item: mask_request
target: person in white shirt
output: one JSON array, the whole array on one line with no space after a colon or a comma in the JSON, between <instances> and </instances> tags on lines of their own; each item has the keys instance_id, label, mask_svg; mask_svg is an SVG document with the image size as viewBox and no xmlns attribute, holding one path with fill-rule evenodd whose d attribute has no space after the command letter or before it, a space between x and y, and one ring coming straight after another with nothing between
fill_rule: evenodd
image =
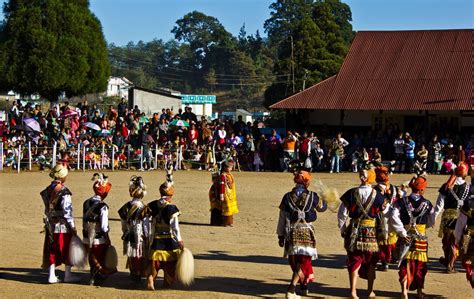
<instances>
[{"instance_id":1,"label":"person in white shirt","mask_svg":"<svg viewBox=\"0 0 474 299\"><path fill-rule=\"evenodd\" d=\"M72 204L71 191L63 184L66 180L68 173L67 167L61 164L57 164L51 171L50 176L53 180L48 187L40 193L45 207L45 215L44 219L45 225L45 240L43 252L43 262L42 267L49 269L48 283L52 284L60 282L55 272L55 267L65 263L65 273L64 282L75 282L80 279L71 273L71 264L69 260L69 247L72 236L77 234L72 213Z\"/></svg>"},{"instance_id":2,"label":"person in white shirt","mask_svg":"<svg viewBox=\"0 0 474 299\"><path fill-rule=\"evenodd\" d=\"M466 176L468 175L469 167L465 162L461 162L457 167L454 174L450 176L447 182L441 186L436 204L435 213L436 218L442 211L442 218L440 224L438 237L442 238L442 244L444 256L440 258L440 262L446 267L446 273L452 273L456 271L454 265L459 254L452 241L454 231L459 213L459 209L463 206L464 202L469 199L471 190L470 185L465 180Z\"/></svg>"},{"instance_id":3,"label":"person in white shirt","mask_svg":"<svg viewBox=\"0 0 474 299\"><path fill-rule=\"evenodd\" d=\"M455 246L462 249L462 264L465 269L466 273L466 277L472 288L474 289L474 273L472 264L474 260L474 171L471 169L471 194L469 199L465 200L456 223L456 226L454 232L454 238Z\"/></svg>"},{"instance_id":4,"label":"person in white shirt","mask_svg":"<svg viewBox=\"0 0 474 299\"><path fill-rule=\"evenodd\" d=\"M109 235L109 220L108 222L109 207L104 201L110 191L112 186L105 175L101 173L96 173L93 177L93 188L95 195L85 201L83 205L83 242L89 249L90 281L90 285L101 285L107 276L118 271L116 268L108 269L105 264L105 258L107 250L111 243Z\"/></svg>"},{"instance_id":5,"label":"person in white shirt","mask_svg":"<svg viewBox=\"0 0 474 299\"><path fill-rule=\"evenodd\" d=\"M434 209L430 201L422 196L427 186L426 178L419 176L412 179L409 184L412 192L409 196L405 196L399 200L395 202L390 213L390 217L389 222L392 228L397 234L399 238L399 243L403 245L400 251L399 278L402 291L402 297L408 299L408 290L417 290L418 297L424 297L423 291L425 278L427 273L428 251L428 239L426 233L426 229L434 226L435 222L435 214Z\"/></svg>"},{"instance_id":6,"label":"person in white shirt","mask_svg":"<svg viewBox=\"0 0 474 299\"><path fill-rule=\"evenodd\" d=\"M398 172L402 172L403 170L403 165L405 150L404 152L405 146L405 141L403 137L403 133L401 132L400 132L398 137L396 138L395 139L393 144L394 148L395 159L396 163L395 171Z\"/></svg>"}]
</instances>

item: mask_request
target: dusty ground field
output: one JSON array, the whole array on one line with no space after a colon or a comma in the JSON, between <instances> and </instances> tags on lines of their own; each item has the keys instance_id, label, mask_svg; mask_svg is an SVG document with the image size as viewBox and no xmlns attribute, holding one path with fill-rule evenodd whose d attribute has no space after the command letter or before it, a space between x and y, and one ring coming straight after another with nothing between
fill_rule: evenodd
<instances>
[{"instance_id":1,"label":"dusty ground field","mask_svg":"<svg viewBox=\"0 0 474 299\"><path fill-rule=\"evenodd\" d=\"M43 239L41 234L43 205L38 193L51 181L46 173L0 173L0 189L1 195L0 216L0 298L29 297L105 297L114 298L162 296L180 298L283 297L291 272L286 260L282 257L282 249L278 247L275 231L279 203L283 194L293 186L291 174L285 173L235 173L240 214L235 217L235 226L231 228L208 227L209 216L208 191L211 179L209 173L193 171L175 173L176 189L176 202L182 213L180 219L185 245L195 254L196 283L187 289L178 286L171 290L158 290L153 293L142 289L131 289L124 257L119 256L119 272L113 276L100 288L88 286L88 275L86 271L74 270L81 273L82 281L77 284L46 285L47 273L40 269ZM310 285L310 293L313 298L344 297L348 295L348 283L344 248L337 227L336 214L329 211L320 215L315 225L320 259L314 262L315 282ZM425 292L432 297L467 298L473 295L462 271L456 274L444 274L437 260L441 253L441 241L436 235L438 230L430 229L429 236L431 241L429 251L430 260ZM164 179L164 172L115 172L109 174L113 187L107 201L111 209L110 215L111 237L119 252L121 251L120 224L116 211L128 198L128 179L133 174L142 175L148 187L148 194L143 201L148 202L158 197L158 186ZM76 219L76 226L81 227L82 202L92 195L91 180L92 173L72 172L66 182L73 194L74 215ZM378 297L396 297L400 294L397 271L392 269L387 272L378 272L375 287ZM315 178L321 179L326 185L336 187L341 192L357 184L357 177L353 174L316 174ZM435 202L438 187L446 180L446 176L430 176L427 197ZM392 182L398 184L409 179L407 175L394 175ZM366 281L361 280L359 296L366 296Z\"/></svg>"}]
</instances>

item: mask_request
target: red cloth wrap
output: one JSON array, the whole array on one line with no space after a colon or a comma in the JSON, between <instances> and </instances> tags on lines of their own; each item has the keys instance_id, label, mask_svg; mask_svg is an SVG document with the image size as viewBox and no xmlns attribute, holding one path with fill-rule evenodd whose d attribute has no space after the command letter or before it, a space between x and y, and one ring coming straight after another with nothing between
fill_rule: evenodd
<instances>
[{"instance_id":1,"label":"red cloth wrap","mask_svg":"<svg viewBox=\"0 0 474 299\"><path fill-rule=\"evenodd\" d=\"M289 263L293 272L299 272L300 269L303 275L299 274L300 278L299 282L303 285L306 285L313 281L314 279L312 264L312 258L311 256L299 255L289 255L288 257Z\"/></svg>"},{"instance_id":2,"label":"red cloth wrap","mask_svg":"<svg viewBox=\"0 0 474 299\"><path fill-rule=\"evenodd\" d=\"M48 246L49 265L54 265L58 266L62 264L70 265L69 258L69 245L71 240L72 234L70 233L54 233L53 236L54 242Z\"/></svg>"},{"instance_id":3,"label":"red cloth wrap","mask_svg":"<svg viewBox=\"0 0 474 299\"><path fill-rule=\"evenodd\" d=\"M226 178L225 174L221 174L220 177L220 183L219 181L220 186L219 191L219 195L220 197L224 197L225 191L225 184Z\"/></svg>"},{"instance_id":4,"label":"red cloth wrap","mask_svg":"<svg viewBox=\"0 0 474 299\"><path fill-rule=\"evenodd\" d=\"M442 242L442 246L446 263L449 263L453 258L457 258L458 254L458 250L457 250L455 242L454 235L451 231L450 233L445 232L443 235Z\"/></svg>"},{"instance_id":5,"label":"red cloth wrap","mask_svg":"<svg viewBox=\"0 0 474 299\"><path fill-rule=\"evenodd\" d=\"M346 263L349 273L355 272L358 268L358 275L363 279L367 279L367 272L370 265L374 267L377 263L378 259L378 254L375 252L365 252L357 250L353 252L348 252L348 258Z\"/></svg>"},{"instance_id":6,"label":"red cloth wrap","mask_svg":"<svg viewBox=\"0 0 474 299\"><path fill-rule=\"evenodd\" d=\"M417 260L404 260L401 265L399 272L399 278L400 284L407 279L407 287L411 290L415 290L424 288L424 283L425 277L427 273L427 263Z\"/></svg>"},{"instance_id":7,"label":"red cloth wrap","mask_svg":"<svg viewBox=\"0 0 474 299\"><path fill-rule=\"evenodd\" d=\"M379 245L379 260L383 262L390 263L391 263L392 259L392 253L396 248L396 244L389 244L385 245Z\"/></svg>"},{"instance_id":8,"label":"red cloth wrap","mask_svg":"<svg viewBox=\"0 0 474 299\"><path fill-rule=\"evenodd\" d=\"M91 268L95 268L95 264L92 259L92 254L102 267L104 267L105 263L105 257L108 246L105 244L99 244L97 245L93 245L91 249L91 254L89 257L89 263Z\"/></svg>"},{"instance_id":9,"label":"red cloth wrap","mask_svg":"<svg viewBox=\"0 0 474 299\"><path fill-rule=\"evenodd\" d=\"M164 271L164 278L166 282L170 285L174 282L176 275L176 269L177 261L158 261L154 260L153 262L153 266L157 273L160 269Z\"/></svg>"},{"instance_id":10,"label":"red cloth wrap","mask_svg":"<svg viewBox=\"0 0 474 299\"><path fill-rule=\"evenodd\" d=\"M144 268L145 259L142 257L129 257L128 260L128 264L131 274L137 276L143 277L144 275L145 266Z\"/></svg>"}]
</instances>

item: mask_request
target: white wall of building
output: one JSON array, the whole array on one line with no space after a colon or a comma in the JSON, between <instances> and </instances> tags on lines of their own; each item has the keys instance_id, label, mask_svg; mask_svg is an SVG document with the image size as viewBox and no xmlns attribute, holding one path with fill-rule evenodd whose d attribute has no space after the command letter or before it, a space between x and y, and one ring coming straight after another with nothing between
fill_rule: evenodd
<instances>
[{"instance_id":1,"label":"white wall of building","mask_svg":"<svg viewBox=\"0 0 474 299\"><path fill-rule=\"evenodd\" d=\"M107 91L106 92L106 96L116 96L128 98L128 90L131 85L131 82L123 78L117 77L110 77L108 83Z\"/></svg>"},{"instance_id":2,"label":"white wall of building","mask_svg":"<svg viewBox=\"0 0 474 299\"><path fill-rule=\"evenodd\" d=\"M162 109L173 109L174 112L177 113L179 108L182 106L180 99L169 96L154 93L137 89L133 89L133 96L132 94L133 102L131 98L130 101L133 108L137 104L139 108L143 113L144 111L147 116L151 116L153 113L157 112L161 113Z\"/></svg>"}]
</instances>

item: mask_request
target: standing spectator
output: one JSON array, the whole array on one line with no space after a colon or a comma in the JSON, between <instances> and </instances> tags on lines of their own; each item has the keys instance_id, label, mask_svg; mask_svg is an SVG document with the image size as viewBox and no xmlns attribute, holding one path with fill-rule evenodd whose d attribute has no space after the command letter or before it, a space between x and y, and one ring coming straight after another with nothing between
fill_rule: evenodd
<instances>
[{"instance_id":1,"label":"standing spectator","mask_svg":"<svg viewBox=\"0 0 474 299\"><path fill-rule=\"evenodd\" d=\"M293 131L288 131L286 136L283 142L283 148L284 154L285 154L290 158L288 159L292 160L296 159L295 148L297 139L295 135L291 132Z\"/></svg>"},{"instance_id":2,"label":"standing spectator","mask_svg":"<svg viewBox=\"0 0 474 299\"><path fill-rule=\"evenodd\" d=\"M237 122L234 123L234 131L237 132L244 132L246 128L246 124L245 123L242 119L242 115L239 115L238 118Z\"/></svg>"},{"instance_id":3,"label":"standing spectator","mask_svg":"<svg viewBox=\"0 0 474 299\"><path fill-rule=\"evenodd\" d=\"M197 145L198 137L198 131L194 123L192 123L191 126L190 130L188 132L188 140L189 144L193 144Z\"/></svg>"},{"instance_id":4,"label":"standing spectator","mask_svg":"<svg viewBox=\"0 0 474 299\"><path fill-rule=\"evenodd\" d=\"M301 162L305 162L305 161L308 157L310 153L310 143L311 141L309 137L308 139L308 135L307 132L304 132L300 139L299 148L299 158Z\"/></svg>"},{"instance_id":5,"label":"standing spectator","mask_svg":"<svg viewBox=\"0 0 474 299\"><path fill-rule=\"evenodd\" d=\"M396 166L395 168L397 172L402 172L403 170L403 164L405 153L405 141L403 137L403 133L401 131L396 139L395 137L395 139L393 145L395 154L394 158L396 162Z\"/></svg>"},{"instance_id":6,"label":"standing spectator","mask_svg":"<svg viewBox=\"0 0 474 299\"><path fill-rule=\"evenodd\" d=\"M416 173L419 175L425 175L427 172L427 166L428 152L424 145L421 145L421 147L419 151L417 152L416 156L416 164L415 162Z\"/></svg>"},{"instance_id":7,"label":"standing spectator","mask_svg":"<svg viewBox=\"0 0 474 299\"><path fill-rule=\"evenodd\" d=\"M125 115L125 111L127 107L127 100L123 97L122 96L121 101L118 105L118 116L124 117Z\"/></svg>"},{"instance_id":8,"label":"standing spectator","mask_svg":"<svg viewBox=\"0 0 474 299\"><path fill-rule=\"evenodd\" d=\"M349 143L348 141L343 138L342 139L342 134L340 131L333 140L332 142L331 151L331 166L330 173L333 173L334 171L338 173L340 172L340 162L342 158L343 160L344 154L344 147L345 147L350 144Z\"/></svg>"},{"instance_id":9,"label":"standing spectator","mask_svg":"<svg viewBox=\"0 0 474 299\"><path fill-rule=\"evenodd\" d=\"M373 156L372 157L372 161L374 165L378 166L382 164L382 158L381 153L380 153L378 148L374 148Z\"/></svg>"},{"instance_id":10,"label":"standing spectator","mask_svg":"<svg viewBox=\"0 0 474 299\"><path fill-rule=\"evenodd\" d=\"M278 171L279 169L279 153L281 149L281 137L277 134L276 130L272 130L272 136L269 137L268 142L268 149L267 162L268 168L272 171Z\"/></svg>"},{"instance_id":11,"label":"standing spectator","mask_svg":"<svg viewBox=\"0 0 474 299\"><path fill-rule=\"evenodd\" d=\"M321 147L320 142L316 143L313 153L314 151L314 157L313 170L316 171L320 171L323 169L323 165L324 151Z\"/></svg>"},{"instance_id":12,"label":"standing spectator","mask_svg":"<svg viewBox=\"0 0 474 299\"><path fill-rule=\"evenodd\" d=\"M416 145L410 134L407 132L405 135L405 172L409 173L413 173L414 169L413 170L414 164L415 154L414 149L415 151L415 145Z\"/></svg>"},{"instance_id":13,"label":"standing spectator","mask_svg":"<svg viewBox=\"0 0 474 299\"><path fill-rule=\"evenodd\" d=\"M222 124L219 128L219 130L217 132L217 143L222 146L225 145L226 141L226 138L227 134L226 130L225 130L223 125Z\"/></svg>"},{"instance_id":14,"label":"standing spectator","mask_svg":"<svg viewBox=\"0 0 474 299\"><path fill-rule=\"evenodd\" d=\"M438 140L438 136L434 134L434 136L428 147L428 162L427 167L429 172L433 174L439 174L439 173L441 169L442 158L441 153L442 148L441 144Z\"/></svg>"}]
</instances>

